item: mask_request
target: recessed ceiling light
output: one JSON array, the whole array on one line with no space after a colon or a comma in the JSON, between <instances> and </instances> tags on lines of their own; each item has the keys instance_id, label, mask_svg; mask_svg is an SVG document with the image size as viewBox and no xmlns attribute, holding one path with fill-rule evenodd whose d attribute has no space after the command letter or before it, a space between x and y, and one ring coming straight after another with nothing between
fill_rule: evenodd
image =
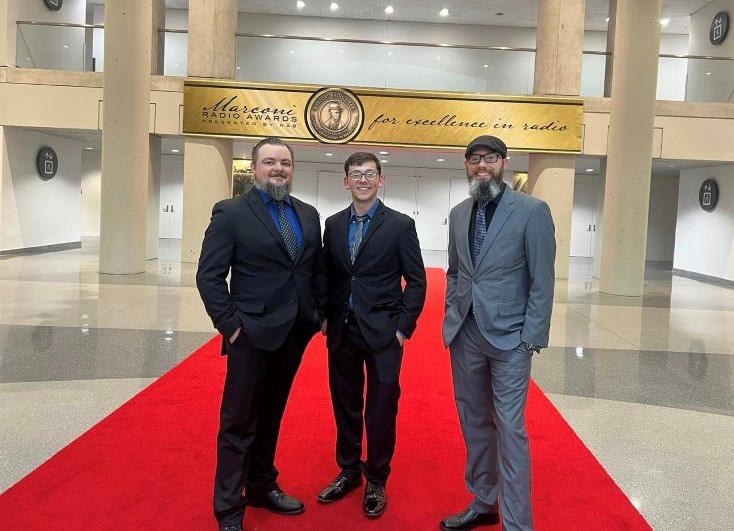
<instances>
[{"instance_id":1,"label":"recessed ceiling light","mask_svg":"<svg viewBox=\"0 0 734 531\"><path fill-rule=\"evenodd\" d=\"M381 163L387 163L390 162L386 159L381 159Z\"/></svg>"},{"instance_id":2,"label":"recessed ceiling light","mask_svg":"<svg viewBox=\"0 0 734 531\"><path fill-rule=\"evenodd\" d=\"M705 75L707 75L707 76L712 74L710 73L712 72L706 72Z\"/></svg>"},{"instance_id":3,"label":"recessed ceiling light","mask_svg":"<svg viewBox=\"0 0 734 531\"><path fill-rule=\"evenodd\" d=\"M587 168L586 171L588 172L592 172L595 170L592 168Z\"/></svg>"},{"instance_id":4,"label":"recessed ceiling light","mask_svg":"<svg viewBox=\"0 0 734 531\"><path fill-rule=\"evenodd\" d=\"M437 158L436 161L439 162L443 162L446 160L443 158Z\"/></svg>"},{"instance_id":5,"label":"recessed ceiling light","mask_svg":"<svg viewBox=\"0 0 734 531\"><path fill-rule=\"evenodd\" d=\"M394 7L390 5L389 5L384 9L385 14L390 15L394 13Z\"/></svg>"},{"instance_id":6,"label":"recessed ceiling light","mask_svg":"<svg viewBox=\"0 0 734 531\"><path fill-rule=\"evenodd\" d=\"M296 52L294 50L290 50L289 52L290 54L294 54Z\"/></svg>"},{"instance_id":7,"label":"recessed ceiling light","mask_svg":"<svg viewBox=\"0 0 734 531\"><path fill-rule=\"evenodd\" d=\"M441 60L441 56L436 56L437 61L438 60Z\"/></svg>"},{"instance_id":8,"label":"recessed ceiling light","mask_svg":"<svg viewBox=\"0 0 734 531\"><path fill-rule=\"evenodd\" d=\"M329 156L327 157L333 156L333 153L328 152L324 154L326 155L324 156Z\"/></svg>"},{"instance_id":9,"label":"recessed ceiling light","mask_svg":"<svg viewBox=\"0 0 734 531\"><path fill-rule=\"evenodd\" d=\"M303 0L298 0L296 3L297 10L298 9L303 9L305 6L305 2L301 1Z\"/></svg>"},{"instance_id":10,"label":"recessed ceiling light","mask_svg":"<svg viewBox=\"0 0 734 531\"><path fill-rule=\"evenodd\" d=\"M88 150L93 150L93 148L91 147L86 147L83 149Z\"/></svg>"},{"instance_id":11,"label":"recessed ceiling light","mask_svg":"<svg viewBox=\"0 0 734 531\"><path fill-rule=\"evenodd\" d=\"M610 21L610 17L606 17L605 20L606 24L607 23Z\"/></svg>"},{"instance_id":12,"label":"recessed ceiling light","mask_svg":"<svg viewBox=\"0 0 734 531\"><path fill-rule=\"evenodd\" d=\"M180 150L178 149L171 149L170 151L173 153L179 153Z\"/></svg>"},{"instance_id":13,"label":"recessed ceiling light","mask_svg":"<svg viewBox=\"0 0 734 531\"><path fill-rule=\"evenodd\" d=\"M329 7L330 10L332 11L336 11L339 9L339 5L335 2L332 2Z\"/></svg>"},{"instance_id":14,"label":"recessed ceiling light","mask_svg":"<svg viewBox=\"0 0 734 531\"><path fill-rule=\"evenodd\" d=\"M488 64L484 64L483 66L484 68L488 68Z\"/></svg>"},{"instance_id":15,"label":"recessed ceiling light","mask_svg":"<svg viewBox=\"0 0 734 531\"><path fill-rule=\"evenodd\" d=\"M237 65L236 70L240 70L241 68L242 67L238 66Z\"/></svg>"},{"instance_id":16,"label":"recessed ceiling light","mask_svg":"<svg viewBox=\"0 0 734 531\"><path fill-rule=\"evenodd\" d=\"M389 152L387 151L379 151L379 154L384 156L389 155Z\"/></svg>"},{"instance_id":17,"label":"recessed ceiling light","mask_svg":"<svg viewBox=\"0 0 734 531\"><path fill-rule=\"evenodd\" d=\"M660 20L660 24L665 27L666 25L667 27L670 22L670 20L669 18L665 18Z\"/></svg>"},{"instance_id":18,"label":"recessed ceiling light","mask_svg":"<svg viewBox=\"0 0 734 531\"><path fill-rule=\"evenodd\" d=\"M442 17L448 17L449 15L449 10L446 8L444 8L439 11L439 15Z\"/></svg>"},{"instance_id":19,"label":"recessed ceiling light","mask_svg":"<svg viewBox=\"0 0 734 531\"><path fill-rule=\"evenodd\" d=\"M67 49L70 47L67 45L63 45L63 48Z\"/></svg>"}]
</instances>

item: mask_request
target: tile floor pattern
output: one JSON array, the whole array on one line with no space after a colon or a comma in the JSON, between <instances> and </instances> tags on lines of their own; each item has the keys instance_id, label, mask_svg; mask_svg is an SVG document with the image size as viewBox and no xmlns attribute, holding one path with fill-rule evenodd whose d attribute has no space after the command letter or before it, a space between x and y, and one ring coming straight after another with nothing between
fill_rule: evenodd
<instances>
[{"instance_id":1,"label":"tile floor pattern","mask_svg":"<svg viewBox=\"0 0 734 531\"><path fill-rule=\"evenodd\" d=\"M656 531L734 529L734 289L671 275L670 264L649 264L644 297L617 297L599 293L587 260L573 259L571 280L557 282L550 347L534 359L533 377ZM148 261L145 274L120 276L99 275L97 242L84 242L83 249L44 254L0 257L0 493L187 355L214 334L194 286L195 265L176 262L180 247L177 241L161 240L159 260Z\"/></svg>"}]
</instances>

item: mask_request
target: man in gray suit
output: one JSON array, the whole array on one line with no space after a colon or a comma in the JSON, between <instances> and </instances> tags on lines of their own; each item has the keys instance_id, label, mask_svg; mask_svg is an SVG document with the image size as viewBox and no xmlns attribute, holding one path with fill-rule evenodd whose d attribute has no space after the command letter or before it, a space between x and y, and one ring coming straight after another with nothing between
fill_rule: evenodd
<instances>
[{"instance_id":1,"label":"man in gray suit","mask_svg":"<svg viewBox=\"0 0 734 531\"><path fill-rule=\"evenodd\" d=\"M449 257L443 338L450 350L455 398L467 452L465 482L474 499L466 509L441 521L440 528L445 531L469 530L482 525L496 524L501 517L504 531L529 530L533 528L530 495L530 461L524 414L533 353L547 346L553 297L555 247L554 226L548 205L543 201L513 190L501 180L508 161L505 143L494 136L480 136L469 143L465 153L465 164L470 196L450 212Z\"/></svg>"}]
</instances>

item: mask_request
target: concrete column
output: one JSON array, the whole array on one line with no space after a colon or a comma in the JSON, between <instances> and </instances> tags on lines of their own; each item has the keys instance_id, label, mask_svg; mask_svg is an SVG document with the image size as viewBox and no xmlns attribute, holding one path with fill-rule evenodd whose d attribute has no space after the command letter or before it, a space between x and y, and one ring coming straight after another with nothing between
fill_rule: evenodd
<instances>
[{"instance_id":1,"label":"concrete column","mask_svg":"<svg viewBox=\"0 0 734 531\"><path fill-rule=\"evenodd\" d=\"M105 51L103 102L102 168L100 240L100 273L129 274L145 272L146 226L149 171L149 119L152 7L143 7L138 0L107 0L105 7Z\"/></svg>"},{"instance_id":2,"label":"concrete column","mask_svg":"<svg viewBox=\"0 0 734 531\"><path fill-rule=\"evenodd\" d=\"M616 295L639 296L643 295L646 244L652 159L653 130L660 35L661 0L617 0L615 47L613 61L612 97L607 155L600 277L600 291Z\"/></svg>"},{"instance_id":3,"label":"concrete column","mask_svg":"<svg viewBox=\"0 0 734 531\"><path fill-rule=\"evenodd\" d=\"M148 184L147 215L146 256L147 260L158 258L159 244L160 202L161 162L161 137L156 135L149 135L149 161Z\"/></svg>"},{"instance_id":4,"label":"concrete column","mask_svg":"<svg viewBox=\"0 0 734 531\"><path fill-rule=\"evenodd\" d=\"M216 201L231 196L231 182L233 147L231 140L187 138L185 142L181 262L198 262L203 235L209 220L212 206ZM237 2L233 0L189 0L188 76L218 79L234 79L235 63L235 35L237 16Z\"/></svg>"},{"instance_id":5,"label":"concrete column","mask_svg":"<svg viewBox=\"0 0 734 531\"><path fill-rule=\"evenodd\" d=\"M0 67L14 67L16 63L16 27L18 7L19 0L2 0L0 3Z\"/></svg>"},{"instance_id":6,"label":"concrete column","mask_svg":"<svg viewBox=\"0 0 734 531\"><path fill-rule=\"evenodd\" d=\"M151 41L152 45L151 64L151 74L156 75L163 75L163 61L165 49L164 44L164 36L158 31L165 29L165 12L166 14L165 0L152 0L153 4L152 17L152 30Z\"/></svg>"},{"instance_id":7,"label":"concrete column","mask_svg":"<svg viewBox=\"0 0 734 531\"><path fill-rule=\"evenodd\" d=\"M540 0L539 4L534 85L534 95L551 95L578 96L580 92L581 66L582 61L585 0ZM530 154L529 161L528 193L548 202L555 222L557 248L555 270L556 278L568 278L570 246L571 222L576 157L572 155L542 154Z\"/></svg>"}]
</instances>

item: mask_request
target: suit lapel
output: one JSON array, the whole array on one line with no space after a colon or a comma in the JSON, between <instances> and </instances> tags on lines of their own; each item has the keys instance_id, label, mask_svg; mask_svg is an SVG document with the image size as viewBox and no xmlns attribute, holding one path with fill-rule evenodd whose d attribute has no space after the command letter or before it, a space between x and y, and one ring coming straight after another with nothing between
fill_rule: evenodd
<instances>
[{"instance_id":1,"label":"suit lapel","mask_svg":"<svg viewBox=\"0 0 734 531\"><path fill-rule=\"evenodd\" d=\"M350 209L348 206L346 209L338 213L336 221L334 225L334 233L332 238L333 244L331 245L336 245L336 251L348 270L351 270L352 266L349 251L348 233L350 220Z\"/></svg>"},{"instance_id":2,"label":"suit lapel","mask_svg":"<svg viewBox=\"0 0 734 531\"><path fill-rule=\"evenodd\" d=\"M484 242L477 261L477 267L487 254L489 249L514 210L515 197L514 196L515 192L508 186L506 186L499 203L492 218L486 234Z\"/></svg>"},{"instance_id":3,"label":"suit lapel","mask_svg":"<svg viewBox=\"0 0 734 531\"><path fill-rule=\"evenodd\" d=\"M273 237L278 241L285 252L288 256L288 252L281 234L274 222L265 204L262 200L257 190L253 187L247 195L247 201L254 214Z\"/></svg>"},{"instance_id":4,"label":"suit lapel","mask_svg":"<svg viewBox=\"0 0 734 531\"><path fill-rule=\"evenodd\" d=\"M454 231L456 248L460 263L466 264L468 270L473 271L474 267L472 262L471 251L469 248L468 237L470 223L472 212L473 200L467 199L457 207L462 210L459 210L454 218L456 225Z\"/></svg>"},{"instance_id":5,"label":"suit lapel","mask_svg":"<svg viewBox=\"0 0 734 531\"><path fill-rule=\"evenodd\" d=\"M372 219L370 219L367 231L364 235L359 248L355 260L355 264L363 250L374 234L378 231L384 220L385 212L384 204L380 203Z\"/></svg>"}]
</instances>

